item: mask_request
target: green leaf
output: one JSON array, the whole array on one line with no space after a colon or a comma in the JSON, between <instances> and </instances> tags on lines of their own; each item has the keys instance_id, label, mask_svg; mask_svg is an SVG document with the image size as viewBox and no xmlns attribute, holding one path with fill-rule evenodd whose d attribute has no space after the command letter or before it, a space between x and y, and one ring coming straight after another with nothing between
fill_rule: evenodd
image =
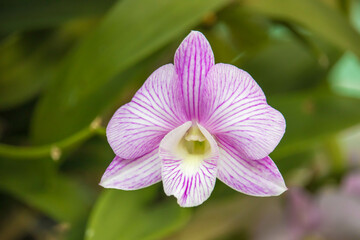
<instances>
[{"instance_id":1,"label":"green leaf","mask_svg":"<svg viewBox=\"0 0 360 240\"><path fill-rule=\"evenodd\" d=\"M69 178L55 172L54 163L48 159L42 159L34 161L24 161L22 162L9 160L2 158L0 161L0 189L11 194L27 204L38 209L57 220L72 223L77 221L86 215L91 205L93 197L91 193L85 188Z\"/></svg>"},{"instance_id":2,"label":"green leaf","mask_svg":"<svg viewBox=\"0 0 360 240\"><path fill-rule=\"evenodd\" d=\"M82 18L100 15L104 13L114 4L116 0L76 0L78 1L66 0L57 1L55 0L35 0L31 1L23 0L2 0L0 3L0 33L8 33L14 31L30 30L44 28L53 27L75 18Z\"/></svg>"},{"instance_id":3,"label":"green leaf","mask_svg":"<svg viewBox=\"0 0 360 240\"><path fill-rule=\"evenodd\" d=\"M355 1L351 1L350 15L350 19L354 27L360 32L360 1L358 0L353 0Z\"/></svg>"},{"instance_id":4,"label":"green leaf","mask_svg":"<svg viewBox=\"0 0 360 240\"><path fill-rule=\"evenodd\" d=\"M235 194L224 199L219 199L215 200L212 198L203 204L193 215L191 219L186 226L179 231L169 237L168 239L175 240L194 239L198 240L217 239L252 239L247 237L241 238L237 236L231 235L232 234L246 230L252 229L258 222L261 216L260 214L269 209L273 208L281 198L258 198L237 193L231 189Z\"/></svg>"},{"instance_id":5,"label":"green leaf","mask_svg":"<svg viewBox=\"0 0 360 240\"><path fill-rule=\"evenodd\" d=\"M318 0L289 0L285 1L281 0L243 0L243 6L253 11L278 19L288 21L292 21L301 25L330 42L345 50L351 50L360 57L360 36L344 17L340 13Z\"/></svg>"},{"instance_id":6,"label":"green leaf","mask_svg":"<svg viewBox=\"0 0 360 240\"><path fill-rule=\"evenodd\" d=\"M288 25L267 21L258 15L252 14L243 8L231 8L221 12L222 17L218 23L205 33L212 46L215 56L217 62L223 62L233 64L250 73L263 89L267 95L301 90L310 88L324 82L330 66L337 60L340 55L335 49L317 38L311 36L301 37L297 30Z\"/></svg>"},{"instance_id":7,"label":"green leaf","mask_svg":"<svg viewBox=\"0 0 360 240\"><path fill-rule=\"evenodd\" d=\"M305 47L289 34L283 34L283 39L274 39L269 42L268 46L263 48L262 51L246 56L242 59L240 67L250 73L254 79L258 82L266 94L277 94L291 91L292 92L298 91L302 89L310 88L317 85L325 79L328 70L320 65L316 57L312 55L310 50Z\"/></svg>"},{"instance_id":8,"label":"green leaf","mask_svg":"<svg viewBox=\"0 0 360 240\"><path fill-rule=\"evenodd\" d=\"M10 36L0 47L3 57L0 61L0 109L7 109L18 105L26 101L31 98L39 92L50 78L49 77L53 71L53 64L49 64L49 58L46 63L44 60L44 54L43 50L37 51L40 45L45 42L40 41L39 45L32 47L36 48L35 53L29 53L22 51L22 47L26 44L25 39L21 36Z\"/></svg>"},{"instance_id":9,"label":"green leaf","mask_svg":"<svg viewBox=\"0 0 360 240\"><path fill-rule=\"evenodd\" d=\"M124 0L115 6L106 17L99 27L78 46L64 64L64 68L59 75L56 82L41 100L37 109L33 124L33 135L36 142L47 142L57 140L71 134L90 122L94 118L94 114L100 114L104 108L110 103L99 98L94 98L98 91L111 81L116 75L134 65L172 40L200 21L205 14L219 8L229 1L225 0L201 0L197 1L187 0L180 1L154 0ZM91 114L87 112L93 107L86 102L90 99L98 104L97 112L90 110ZM121 79L125 83L128 79Z\"/></svg>"},{"instance_id":10,"label":"green leaf","mask_svg":"<svg viewBox=\"0 0 360 240\"><path fill-rule=\"evenodd\" d=\"M231 8L227 8L219 13L219 17L228 27L227 31L231 35L230 40L235 44L236 48L246 54L255 50L259 49L263 45L267 43L269 39L268 32L271 26L271 22L263 19L263 17L252 13L248 11L240 5L238 6L232 6Z\"/></svg>"},{"instance_id":11,"label":"green leaf","mask_svg":"<svg viewBox=\"0 0 360 240\"><path fill-rule=\"evenodd\" d=\"M271 155L274 158L287 156L316 146L316 143L320 142L329 137L345 129L353 126L359 123L360 115L360 99L351 98L338 96L332 93L328 90L320 89L291 95L268 98L269 104L279 110L285 117L287 126L285 134L279 145Z\"/></svg>"},{"instance_id":12,"label":"green leaf","mask_svg":"<svg viewBox=\"0 0 360 240\"><path fill-rule=\"evenodd\" d=\"M0 46L0 51L2 54L0 61L0 109L5 109L17 106L34 97L49 84L59 67L60 60L65 56L69 49L73 46L77 39L90 29L95 24L90 21L77 21L66 25L54 31L40 31L29 34L14 34L7 38Z\"/></svg>"},{"instance_id":13,"label":"green leaf","mask_svg":"<svg viewBox=\"0 0 360 240\"><path fill-rule=\"evenodd\" d=\"M350 96L360 98L360 62L358 58L350 52L346 52L342 57L335 65L332 69L329 75L329 80L332 88L334 92L345 95L346 96Z\"/></svg>"},{"instance_id":14,"label":"green leaf","mask_svg":"<svg viewBox=\"0 0 360 240\"><path fill-rule=\"evenodd\" d=\"M189 210L179 207L174 199L168 199L164 202L158 203L153 202L154 192L156 186L136 191L130 191L108 190L102 193L95 206L92 212L86 233L86 240L95 240L99 239L103 240L124 239L131 240L144 239L161 239L183 226L189 218Z\"/></svg>"}]
</instances>

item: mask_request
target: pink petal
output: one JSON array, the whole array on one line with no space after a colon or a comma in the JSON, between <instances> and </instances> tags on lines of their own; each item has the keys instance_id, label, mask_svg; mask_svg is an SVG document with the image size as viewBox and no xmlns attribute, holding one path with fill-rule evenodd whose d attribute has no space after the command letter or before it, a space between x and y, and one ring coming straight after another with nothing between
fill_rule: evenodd
<instances>
[{"instance_id":1,"label":"pink petal","mask_svg":"<svg viewBox=\"0 0 360 240\"><path fill-rule=\"evenodd\" d=\"M351 172L351 173L347 175L343 181L342 186L342 190L346 193L353 196L357 196L360 200L360 171L354 171L356 172Z\"/></svg>"},{"instance_id":2,"label":"pink petal","mask_svg":"<svg viewBox=\"0 0 360 240\"><path fill-rule=\"evenodd\" d=\"M321 192L317 200L319 205L321 215L323 220L321 223L320 229L317 231L322 233L323 239L344 240L356 240L360 239L360 203L359 199L352 195L345 194L340 191L332 191L330 188Z\"/></svg>"},{"instance_id":3,"label":"pink petal","mask_svg":"<svg viewBox=\"0 0 360 240\"><path fill-rule=\"evenodd\" d=\"M223 182L232 188L240 192L254 196L277 196L287 190L283 179L274 162L273 162L269 156L259 160L244 160L239 153L232 147L219 145L220 153L220 158L218 162L218 178Z\"/></svg>"},{"instance_id":4,"label":"pink petal","mask_svg":"<svg viewBox=\"0 0 360 240\"><path fill-rule=\"evenodd\" d=\"M158 153L158 148L149 153L136 159L123 159L117 156L114 159L106 170L101 180L100 185L106 188L112 188L126 190L134 190L147 187L161 181L161 162Z\"/></svg>"},{"instance_id":5,"label":"pink petal","mask_svg":"<svg viewBox=\"0 0 360 240\"><path fill-rule=\"evenodd\" d=\"M205 107L204 117L200 123L207 128L211 134L215 135L218 142L234 146L241 156L241 158L250 159L261 159L269 155L277 145L281 139L285 131L285 120L281 113L269 106L266 101L263 91L248 73L234 66L226 64L216 64L208 73L206 80L204 95L202 103Z\"/></svg>"},{"instance_id":6,"label":"pink petal","mask_svg":"<svg viewBox=\"0 0 360 240\"><path fill-rule=\"evenodd\" d=\"M298 188L294 187L289 189L288 195L288 217L287 215L288 228L294 232L304 233L309 232L316 230L319 226L321 222L321 215L318 207L312 196L302 188Z\"/></svg>"},{"instance_id":7,"label":"pink petal","mask_svg":"<svg viewBox=\"0 0 360 240\"><path fill-rule=\"evenodd\" d=\"M215 185L217 171L218 149L216 142L210 134L203 127L199 126L199 129L209 142L211 149L211 154L205 157L200 161L195 162L187 161L177 153L176 149L180 141L192 124L191 122L187 122L169 133L165 137L161 142L159 154L162 161L162 177L164 189L165 192L168 196L173 195L178 199L178 204L183 207L190 207L199 205L205 201L210 195Z\"/></svg>"},{"instance_id":8,"label":"pink petal","mask_svg":"<svg viewBox=\"0 0 360 240\"><path fill-rule=\"evenodd\" d=\"M183 41L178 48L175 54L174 61L177 74L181 83L181 88L184 99L186 112L189 120L199 119L200 114L199 103L204 82L206 76L211 67L214 65L214 56L211 47L209 43L203 34L197 31L192 31Z\"/></svg>"},{"instance_id":9,"label":"pink petal","mask_svg":"<svg viewBox=\"0 0 360 240\"><path fill-rule=\"evenodd\" d=\"M162 138L170 131L185 122L182 102L182 98L174 66L169 64L159 68L148 78L144 84L138 91L133 98L131 102L119 108L110 121L107 127L107 137L110 145L117 156L127 159L131 159L139 157L149 152L158 146Z\"/></svg>"}]
</instances>

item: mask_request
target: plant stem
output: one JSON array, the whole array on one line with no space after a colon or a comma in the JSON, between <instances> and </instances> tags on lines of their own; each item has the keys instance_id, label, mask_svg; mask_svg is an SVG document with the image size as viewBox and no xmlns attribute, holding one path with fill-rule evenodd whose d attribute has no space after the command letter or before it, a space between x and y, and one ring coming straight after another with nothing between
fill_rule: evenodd
<instances>
[{"instance_id":1,"label":"plant stem","mask_svg":"<svg viewBox=\"0 0 360 240\"><path fill-rule=\"evenodd\" d=\"M50 157L54 160L58 160L58 159L63 151L71 148L76 145L80 144L95 135L99 135L104 136L105 134L105 129L102 127L94 127L90 126L80 131L69 137L54 143L40 146L16 146L5 144L0 144L0 157L16 159L34 159L46 157Z\"/></svg>"}]
</instances>

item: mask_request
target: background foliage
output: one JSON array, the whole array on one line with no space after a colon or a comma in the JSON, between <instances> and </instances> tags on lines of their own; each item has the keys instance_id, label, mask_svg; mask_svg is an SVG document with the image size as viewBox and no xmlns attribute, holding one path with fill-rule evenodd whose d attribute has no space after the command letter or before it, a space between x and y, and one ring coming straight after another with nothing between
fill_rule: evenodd
<instances>
[{"instance_id":1,"label":"background foliage","mask_svg":"<svg viewBox=\"0 0 360 240\"><path fill-rule=\"evenodd\" d=\"M259 239L266 230L267 212L272 211L272 216L289 215L297 217L294 209L303 205L294 203L292 188L301 189L315 199L321 199L323 191L330 188L338 195L345 178L360 169L359 134L360 108L360 0L354 0L153 0L105 0L51 1L0 0L0 230L0 239L102 239ZM114 155L107 143L104 130L109 119L117 108L128 101L151 73L160 66L173 61L173 55L180 42L193 29L203 32L213 47L216 62L231 63L249 72L264 90L270 105L282 112L287 122L287 131L279 146L271 155L281 171L290 190L278 198L254 198L235 192L218 181L210 199L201 206L191 209L181 209L174 199L166 197L160 184L134 192L104 190L97 184ZM315 228L309 219L311 231L306 231L299 239L313 234L324 239L360 239L359 225L344 229L340 222L331 234L321 228ZM360 193L352 208L359 213L344 217L352 222L360 222ZM329 206L342 206L345 200L335 200ZM278 222L275 228L285 227L286 223ZM338 212L328 218L339 218ZM295 221L297 230L301 224ZM319 200L320 209L323 202Z\"/></svg>"}]
</instances>

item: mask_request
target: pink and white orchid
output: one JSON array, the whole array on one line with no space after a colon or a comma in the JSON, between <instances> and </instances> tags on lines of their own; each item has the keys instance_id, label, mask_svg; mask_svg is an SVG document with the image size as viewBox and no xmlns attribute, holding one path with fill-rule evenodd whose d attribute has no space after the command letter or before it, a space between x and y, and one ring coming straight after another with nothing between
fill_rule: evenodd
<instances>
[{"instance_id":1,"label":"pink and white orchid","mask_svg":"<svg viewBox=\"0 0 360 240\"><path fill-rule=\"evenodd\" d=\"M263 91L248 73L229 64L215 64L213 52L209 43L202 33L193 30L183 41L175 53L174 64L164 65L152 73L130 102L118 109L107 126L107 139L116 156L102 177L100 185L106 188L113 188L125 190L134 190L149 186L162 180L165 193L176 197L180 206L189 207L200 205L209 197L214 188L216 177L232 188L246 194L256 196L270 196L279 195L287 189L283 179L275 164L268 156L278 144L285 131L285 120L281 113L268 105Z\"/></svg>"}]
</instances>

